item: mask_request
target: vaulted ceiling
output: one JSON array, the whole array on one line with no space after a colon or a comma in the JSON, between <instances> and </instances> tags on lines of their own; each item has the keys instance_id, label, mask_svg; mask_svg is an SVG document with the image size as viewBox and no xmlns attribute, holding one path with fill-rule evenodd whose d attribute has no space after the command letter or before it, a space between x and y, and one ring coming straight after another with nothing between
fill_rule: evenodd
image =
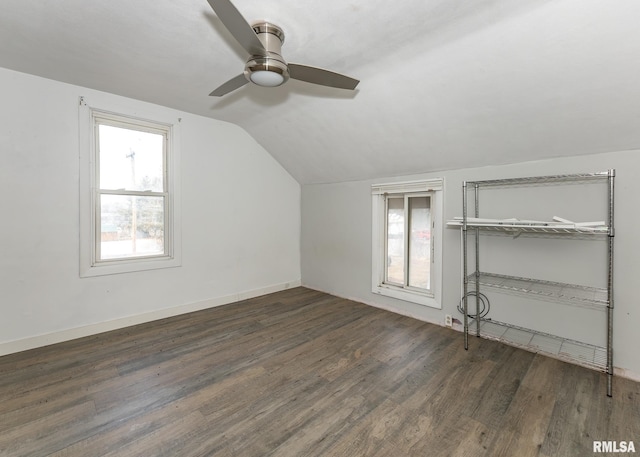
<instances>
[{"instance_id":1,"label":"vaulted ceiling","mask_svg":"<svg viewBox=\"0 0 640 457\"><path fill-rule=\"evenodd\" d=\"M243 127L301 183L336 182L456 168L519 162L528 160L640 148L640 3L636 0L407 0L395 2L376 0L234 0L234 4L248 20L267 19L283 27L286 36L282 54L289 61L327 68L362 80L355 92L326 88L292 80L277 89L248 85L220 99L207 96L214 88L241 72L247 55L218 19L206 0L55 0L3 0L0 16L0 66L11 69L150 102L238 124Z\"/></svg>"}]
</instances>

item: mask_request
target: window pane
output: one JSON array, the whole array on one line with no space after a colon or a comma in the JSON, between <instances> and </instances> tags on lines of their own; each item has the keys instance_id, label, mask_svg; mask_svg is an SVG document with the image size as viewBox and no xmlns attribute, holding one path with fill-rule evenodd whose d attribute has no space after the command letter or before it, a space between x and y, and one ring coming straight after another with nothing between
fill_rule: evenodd
<instances>
[{"instance_id":1,"label":"window pane","mask_svg":"<svg viewBox=\"0 0 640 457\"><path fill-rule=\"evenodd\" d=\"M164 192L164 149L164 135L145 132L100 124L99 129L99 146L100 188L114 190L118 189L160 192Z\"/></svg>"},{"instance_id":2,"label":"window pane","mask_svg":"<svg viewBox=\"0 0 640 457\"><path fill-rule=\"evenodd\" d=\"M409 254L409 286L426 289L430 289L431 241L431 222L430 197L425 196L421 197L409 197L409 223L410 227Z\"/></svg>"},{"instance_id":3,"label":"window pane","mask_svg":"<svg viewBox=\"0 0 640 457\"><path fill-rule=\"evenodd\" d=\"M404 257L404 247L405 243L404 238L405 225L404 204L404 198L394 198L388 197L387 228L387 270L386 281L395 284L404 285L404 266L405 262Z\"/></svg>"},{"instance_id":4,"label":"window pane","mask_svg":"<svg viewBox=\"0 0 640 457\"><path fill-rule=\"evenodd\" d=\"M165 254L164 239L164 197L149 197L118 195L101 195L101 219L100 260L161 255Z\"/></svg>"}]
</instances>

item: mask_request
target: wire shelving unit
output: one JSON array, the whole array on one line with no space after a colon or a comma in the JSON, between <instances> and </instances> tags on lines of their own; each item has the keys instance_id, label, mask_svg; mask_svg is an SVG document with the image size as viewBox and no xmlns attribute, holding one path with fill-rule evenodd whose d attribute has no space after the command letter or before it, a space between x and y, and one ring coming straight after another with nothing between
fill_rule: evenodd
<instances>
[{"instance_id":1,"label":"wire shelving unit","mask_svg":"<svg viewBox=\"0 0 640 457\"><path fill-rule=\"evenodd\" d=\"M447 222L449 226L459 227L462 232L464 336L464 346L467 350L470 326L475 327L476 336L500 341L518 347L605 372L607 376L607 395L612 396L613 358L613 276L614 232L614 189L615 169L601 172L463 182L463 217ZM518 236L522 234L543 235L565 239L593 237L607 242L607 286L603 288L483 272L480 268L480 234L495 232ZM479 212L480 189L489 187L508 188L512 186L533 186L549 184L561 184L570 182L607 183L607 219L603 225L583 227L578 224L550 223L530 221L480 219ZM508 293L520 294L551 302L567 304L602 310L606 317L606 345L603 347L497 321L481 316L480 307L481 290L487 289ZM469 274L468 235L469 230L475 235L475 269ZM469 191L474 191L473 214L469 214ZM469 313L469 296L476 304L476 315Z\"/></svg>"}]
</instances>

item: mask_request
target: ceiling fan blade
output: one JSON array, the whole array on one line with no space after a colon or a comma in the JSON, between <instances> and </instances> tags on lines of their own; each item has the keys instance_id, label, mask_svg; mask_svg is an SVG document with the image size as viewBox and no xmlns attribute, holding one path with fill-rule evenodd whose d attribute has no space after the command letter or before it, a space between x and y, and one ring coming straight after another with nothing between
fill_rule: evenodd
<instances>
[{"instance_id":1,"label":"ceiling fan blade","mask_svg":"<svg viewBox=\"0 0 640 457\"><path fill-rule=\"evenodd\" d=\"M207 0L208 2L224 25L244 49L251 55L265 55L266 51L263 44L259 39L251 26L229 0Z\"/></svg>"},{"instance_id":2,"label":"ceiling fan blade","mask_svg":"<svg viewBox=\"0 0 640 457\"><path fill-rule=\"evenodd\" d=\"M352 90L356 88L360 81L358 80L341 74L315 67L291 63L288 63L290 78L299 80L315 84L332 87Z\"/></svg>"},{"instance_id":3,"label":"ceiling fan blade","mask_svg":"<svg viewBox=\"0 0 640 457\"><path fill-rule=\"evenodd\" d=\"M243 86L249 82L244 75L245 74L241 74L226 82L209 94L211 96L215 96L219 97L231 92Z\"/></svg>"}]
</instances>

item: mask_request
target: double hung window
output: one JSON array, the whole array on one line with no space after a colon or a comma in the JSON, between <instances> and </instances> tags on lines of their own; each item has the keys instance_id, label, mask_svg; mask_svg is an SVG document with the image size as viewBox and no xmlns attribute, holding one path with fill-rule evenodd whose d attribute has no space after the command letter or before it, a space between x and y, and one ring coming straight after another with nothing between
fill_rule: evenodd
<instances>
[{"instance_id":1,"label":"double hung window","mask_svg":"<svg viewBox=\"0 0 640 457\"><path fill-rule=\"evenodd\" d=\"M168 255L169 247L165 235L169 216L166 159L169 132L166 127L127 122L109 117L95 116L97 162L97 182L95 194L96 241L95 258L96 262Z\"/></svg>"},{"instance_id":2,"label":"double hung window","mask_svg":"<svg viewBox=\"0 0 640 457\"><path fill-rule=\"evenodd\" d=\"M81 247L81 275L88 276L176 266L175 238L176 218L174 200L175 195L174 176L175 156L172 125L131 118L120 115L89 109L89 141L88 179L83 180L90 185L80 191L89 195L86 204L81 206L81 215L85 228L85 241Z\"/></svg>"}]
</instances>

